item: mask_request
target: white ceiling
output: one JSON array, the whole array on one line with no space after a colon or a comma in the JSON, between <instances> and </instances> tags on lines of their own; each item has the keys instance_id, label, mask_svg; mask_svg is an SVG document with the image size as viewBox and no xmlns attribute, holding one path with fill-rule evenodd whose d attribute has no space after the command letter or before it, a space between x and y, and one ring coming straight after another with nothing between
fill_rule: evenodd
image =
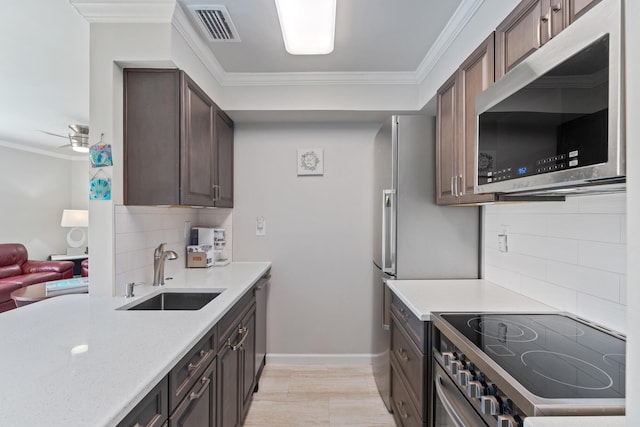
<instances>
[{"instance_id":1,"label":"white ceiling","mask_svg":"<svg viewBox=\"0 0 640 427\"><path fill-rule=\"evenodd\" d=\"M236 73L291 72L398 72L415 71L459 5L461 0L436 1L432 0L337 0L335 47L330 55L291 55L285 51L274 0L177 0L187 12L189 5L225 5L238 32L241 42L206 42L226 72ZM195 27L199 27L192 14L187 13Z\"/></svg>"},{"instance_id":2,"label":"white ceiling","mask_svg":"<svg viewBox=\"0 0 640 427\"><path fill-rule=\"evenodd\" d=\"M205 42L227 75L270 75L282 77L282 73L351 73L355 75L381 72L402 75L416 72L463 1L459 0L338 0L335 45L334 53L320 56L294 56L285 52L273 0L177 0L186 12L191 4L213 4L226 5L242 42ZM67 135L69 123L89 124L89 24L67 0L22 0L0 2L0 47L3 55L0 72L0 144L41 148L68 155L73 154L69 148L57 149L67 141L39 132L45 131ZM96 142L93 134L89 143ZM193 28L200 28L192 21ZM166 3L171 0L157 0Z\"/></svg>"}]
</instances>

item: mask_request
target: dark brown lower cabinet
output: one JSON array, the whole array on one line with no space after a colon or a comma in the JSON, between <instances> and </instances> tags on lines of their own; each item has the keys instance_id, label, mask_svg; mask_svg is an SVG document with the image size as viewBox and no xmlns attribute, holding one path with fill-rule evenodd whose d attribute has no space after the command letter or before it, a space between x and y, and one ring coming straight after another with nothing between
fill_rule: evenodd
<instances>
[{"instance_id":1,"label":"dark brown lower cabinet","mask_svg":"<svg viewBox=\"0 0 640 427\"><path fill-rule=\"evenodd\" d=\"M249 310L242 313L231 332L223 343L218 353L218 427L235 427L240 426L248 410L255 384L255 298L252 298Z\"/></svg>"},{"instance_id":2,"label":"dark brown lower cabinet","mask_svg":"<svg viewBox=\"0 0 640 427\"><path fill-rule=\"evenodd\" d=\"M424 427L430 426L432 399L431 330L429 322L425 322L415 316L394 293L391 299L391 314L390 318L391 334L390 359L391 363L391 402L395 420L398 426L405 427L419 426Z\"/></svg>"},{"instance_id":3,"label":"dark brown lower cabinet","mask_svg":"<svg viewBox=\"0 0 640 427\"><path fill-rule=\"evenodd\" d=\"M205 371L197 382L182 401L173 412L169 419L169 427L215 427L216 417L216 364L213 360L208 366Z\"/></svg>"},{"instance_id":4,"label":"dark brown lower cabinet","mask_svg":"<svg viewBox=\"0 0 640 427\"><path fill-rule=\"evenodd\" d=\"M118 425L118 427L165 427L169 413L168 406L168 382L166 376L156 387L155 386Z\"/></svg>"},{"instance_id":5,"label":"dark brown lower cabinet","mask_svg":"<svg viewBox=\"0 0 640 427\"><path fill-rule=\"evenodd\" d=\"M256 384L256 287L254 286L228 312L173 368L165 378L119 423L116 427L237 427L241 426L248 411Z\"/></svg>"}]
</instances>

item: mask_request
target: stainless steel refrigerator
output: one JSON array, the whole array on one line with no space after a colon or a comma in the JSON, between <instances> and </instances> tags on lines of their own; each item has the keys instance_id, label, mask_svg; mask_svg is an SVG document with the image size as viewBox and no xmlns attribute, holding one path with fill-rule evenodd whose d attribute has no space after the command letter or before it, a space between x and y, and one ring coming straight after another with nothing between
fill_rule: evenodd
<instances>
[{"instance_id":1,"label":"stainless steel refrigerator","mask_svg":"<svg viewBox=\"0 0 640 427\"><path fill-rule=\"evenodd\" d=\"M390 296L386 281L390 279L450 279L479 278L479 209L474 207L436 206L435 133L435 117L408 115L390 117L379 130L375 140L374 183L375 187L373 212L374 216L373 286L374 300L372 353L373 357L373 371L377 386L386 406L390 410L389 314Z\"/></svg>"}]
</instances>

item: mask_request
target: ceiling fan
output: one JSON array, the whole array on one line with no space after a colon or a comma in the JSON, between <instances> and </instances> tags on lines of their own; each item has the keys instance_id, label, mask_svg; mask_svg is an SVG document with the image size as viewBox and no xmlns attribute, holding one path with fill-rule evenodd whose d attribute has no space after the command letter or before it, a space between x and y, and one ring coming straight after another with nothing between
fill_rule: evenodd
<instances>
[{"instance_id":1,"label":"ceiling fan","mask_svg":"<svg viewBox=\"0 0 640 427\"><path fill-rule=\"evenodd\" d=\"M70 124L68 126L71 131L67 136L57 134L45 131L40 131L46 134L66 139L70 142L57 148L71 147L74 151L84 153L89 153L89 126L77 124Z\"/></svg>"}]
</instances>

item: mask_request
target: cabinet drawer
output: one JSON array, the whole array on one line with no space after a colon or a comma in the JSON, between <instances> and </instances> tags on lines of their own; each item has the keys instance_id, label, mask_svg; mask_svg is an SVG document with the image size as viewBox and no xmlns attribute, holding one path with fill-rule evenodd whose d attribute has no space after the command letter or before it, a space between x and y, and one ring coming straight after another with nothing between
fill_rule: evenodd
<instances>
[{"instance_id":1,"label":"cabinet drawer","mask_svg":"<svg viewBox=\"0 0 640 427\"><path fill-rule=\"evenodd\" d=\"M403 380L407 390L415 405L421 418L426 418L426 405L424 400L425 396L426 370L425 368L426 358L415 345L407 335L405 331L397 323L397 318L392 313L391 320L391 353L392 362L397 368L398 374Z\"/></svg>"},{"instance_id":2,"label":"cabinet drawer","mask_svg":"<svg viewBox=\"0 0 640 427\"><path fill-rule=\"evenodd\" d=\"M216 364L214 359L205 369L203 373L199 375L198 380L193 386L171 415L169 419L169 427L204 426L215 426L216 412L215 413L216 397Z\"/></svg>"},{"instance_id":3,"label":"cabinet drawer","mask_svg":"<svg viewBox=\"0 0 640 427\"><path fill-rule=\"evenodd\" d=\"M148 393L136 407L127 415L125 419L118 424L117 427L159 427L163 426L169 415L168 406L168 384L166 376L152 391Z\"/></svg>"},{"instance_id":4,"label":"cabinet drawer","mask_svg":"<svg viewBox=\"0 0 640 427\"><path fill-rule=\"evenodd\" d=\"M216 352L214 343L217 341L216 327L195 346L176 365L169 374L169 405L170 403L171 413L188 393L193 386L202 376L205 369L214 358Z\"/></svg>"},{"instance_id":5,"label":"cabinet drawer","mask_svg":"<svg viewBox=\"0 0 640 427\"><path fill-rule=\"evenodd\" d=\"M426 425L419 416L415 408L410 400L409 395L397 372L392 365L391 374L391 380L392 406L393 414L397 424L402 427L422 427Z\"/></svg>"},{"instance_id":6,"label":"cabinet drawer","mask_svg":"<svg viewBox=\"0 0 640 427\"><path fill-rule=\"evenodd\" d=\"M233 308L226 314L218 324L218 350L229 338L233 333L237 332L237 328L241 321L243 316L255 302L255 286L241 298L239 302L235 304Z\"/></svg>"},{"instance_id":7,"label":"cabinet drawer","mask_svg":"<svg viewBox=\"0 0 640 427\"><path fill-rule=\"evenodd\" d=\"M392 295L391 313L395 315L399 325L403 327L411 339L424 355L430 353L430 329L429 322L423 321L416 317L400 299L394 294Z\"/></svg>"}]
</instances>

